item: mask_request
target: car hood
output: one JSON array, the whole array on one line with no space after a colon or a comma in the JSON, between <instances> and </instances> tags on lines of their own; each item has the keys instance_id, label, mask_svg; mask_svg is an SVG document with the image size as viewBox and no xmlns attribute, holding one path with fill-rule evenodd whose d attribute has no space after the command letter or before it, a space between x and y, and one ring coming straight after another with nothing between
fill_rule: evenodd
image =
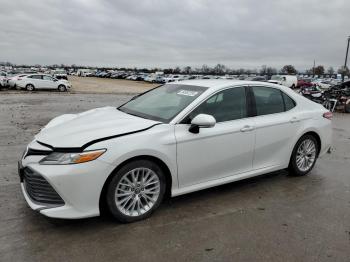
<instances>
[{"instance_id":1,"label":"car hood","mask_svg":"<svg viewBox=\"0 0 350 262\"><path fill-rule=\"evenodd\" d=\"M55 148L81 148L83 149L95 141L98 140L98 141L131 133L142 131L162 122L154 121L130 115L122 112L113 107L103 107L76 114L67 114L59 116L50 121L35 137L37 141Z\"/></svg>"}]
</instances>

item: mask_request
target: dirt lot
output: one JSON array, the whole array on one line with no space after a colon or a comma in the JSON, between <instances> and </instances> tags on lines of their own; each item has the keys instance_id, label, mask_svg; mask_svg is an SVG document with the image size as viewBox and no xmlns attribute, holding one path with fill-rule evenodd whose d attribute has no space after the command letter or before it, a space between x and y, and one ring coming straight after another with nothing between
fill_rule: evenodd
<instances>
[{"instance_id":1,"label":"dirt lot","mask_svg":"<svg viewBox=\"0 0 350 262\"><path fill-rule=\"evenodd\" d=\"M140 93L148 90L154 87L158 84L152 84L141 81L136 81L117 79L103 78L89 77L85 77L69 76L69 80L72 84L71 93L129 93L131 94L136 93Z\"/></svg>"},{"instance_id":2,"label":"dirt lot","mask_svg":"<svg viewBox=\"0 0 350 262\"><path fill-rule=\"evenodd\" d=\"M125 95L38 93L5 93L0 93L0 261L178 261L349 261L350 253L350 115L336 114L334 121L334 152L319 159L313 172L305 177L290 177L283 171L175 198L165 202L155 214L147 220L132 224L122 225L106 217L101 217L74 221L49 219L28 208L21 194L17 172L17 161L24 149L35 133L52 118L63 113L80 112L91 108L108 105L118 105L130 97Z\"/></svg>"}]
</instances>

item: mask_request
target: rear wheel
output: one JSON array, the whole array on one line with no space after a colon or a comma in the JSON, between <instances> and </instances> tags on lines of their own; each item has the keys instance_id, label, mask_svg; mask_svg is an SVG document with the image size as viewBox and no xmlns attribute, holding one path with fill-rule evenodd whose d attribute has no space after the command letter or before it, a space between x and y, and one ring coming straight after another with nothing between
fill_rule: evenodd
<instances>
[{"instance_id":1,"label":"rear wheel","mask_svg":"<svg viewBox=\"0 0 350 262\"><path fill-rule=\"evenodd\" d=\"M303 135L298 141L295 146L293 150L292 155L290 160L289 169L292 175L300 176L305 175L310 172L313 168L316 162L319 150L319 146L317 141L314 136L310 135Z\"/></svg>"},{"instance_id":2,"label":"rear wheel","mask_svg":"<svg viewBox=\"0 0 350 262\"><path fill-rule=\"evenodd\" d=\"M126 164L119 170L118 170L110 182L107 189L106 200L109 210L114 217L121 222L126 223L132 222L144 219L150 216L158 207L163 199L166 187L165 176L163 171L159 166L152 162L147 160L137 160Z\"/></svg>"},{"instance_id":3,"label":"rear wheel","mask_svg":"<svg viewBox=\"0 0 350 262\"><path fill-rule=\"evenodd\" d=\"M29 91L34 91L35 88L34 87L32 84L28 84L27 86L26 84L26 90Z\"/></svg>"}]
</instances>

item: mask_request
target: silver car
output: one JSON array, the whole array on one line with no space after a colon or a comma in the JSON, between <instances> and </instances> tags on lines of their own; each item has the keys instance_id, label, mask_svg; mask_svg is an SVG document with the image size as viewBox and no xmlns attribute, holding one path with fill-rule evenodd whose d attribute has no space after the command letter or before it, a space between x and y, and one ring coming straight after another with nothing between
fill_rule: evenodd
<instances>
[{"instance_id":1,"label":"silver car","mask_svg":"<svg viewBox=\"0 0 350 262\"><path fill-rule=\"evenodd\" d=\"M43 74L31 74L26 76L25 76L17 80L17 86L21 89L25 89L29 91L40 90L38 89L49 90L57 90L61 92L63 92L67 91L72 87L70 83L66 80L61 79L59 80L49 75Z\"/></svg>"}]
</instances>

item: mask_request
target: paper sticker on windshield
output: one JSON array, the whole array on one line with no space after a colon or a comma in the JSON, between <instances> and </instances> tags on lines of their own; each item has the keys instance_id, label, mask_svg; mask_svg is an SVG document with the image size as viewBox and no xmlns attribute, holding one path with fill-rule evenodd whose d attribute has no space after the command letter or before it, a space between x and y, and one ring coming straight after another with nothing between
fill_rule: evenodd
<instances>
[{"instance_id":1,"label":"paper sticker on windshield","mask_svg":"<svg viewBox=\"0 0 350 262\"><path fill-rule=\"evenodd\" d=\"M176 94L181 95L189 96L193 97L191 96L195 96L199 93L195 91L183 90L181 90Z\"/></svg>"}]
</instances>

